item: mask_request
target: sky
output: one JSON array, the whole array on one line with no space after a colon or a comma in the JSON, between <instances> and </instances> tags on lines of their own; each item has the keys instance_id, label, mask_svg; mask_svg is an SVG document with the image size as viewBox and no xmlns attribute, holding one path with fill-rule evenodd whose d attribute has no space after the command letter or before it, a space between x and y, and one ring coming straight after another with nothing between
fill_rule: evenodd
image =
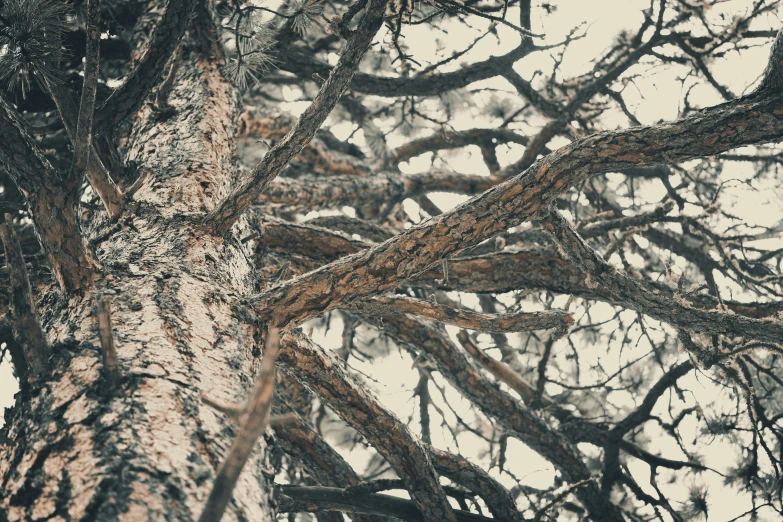
<instances>
[{"instance_id":1,"label":"sky","mask_svg":"<svg viewBox=\"0 0 783 522\"><path fill-rule=\"evenodd\" d=\"M591 71L593 59L610 46L616 35L624 29L635 30L642 21L641 10L649 6L649 1L629 0L580 1L574 0L551 2L559 8L547 16L533 0L532 32L545 35L535 41L539 44L554 44L562 41L573 30L584 36L568 48L560 67L562 76L568 78ZM685 69L674 66L665 68L633 68L627 75L638 75L622 93L631 110L644 125L677 118L684 90L691 86L678 81ZM380 401L404 419L413 414L416 405L410 398L418 378L412 359L403 351L395 350L379 363L367 364L352 358L351 365L357 372L373 376L364 382L376 392ZM761 191L741 183L755 174L751 165L728 163L722 175L728 186L723 207L751 223L774 225L783 219L782 193L776 186ZM765 46L744 51L741 55L731 53L709 65L716 79L736 94L742 94L763 71L769 51ZM405 27L406 40L422 63L442 59L439 49L459 50L481 34L487 25L479 21L474 32L466 29L436 33L423 26ZM749 508L748 498L738 498L716 474L705 473L688 483L668 485L673 498L682 498L691 484L707 485L714 511L709 515L712 522L729 520ZM524 484L539 487L551 486L555 473L550 464L520 443L510 443L508 466ZM519 43L518 35L510 29L498 26L499 39L486 38L453 67L507 52ZM457 130L496 126L499 122L488 117L484 105L493 95L489 92L476 96L476 106L466 108L452 123ZM469 174L488 174L478 149L469 147L444 155L444 166ZM727 400L705 376L693 373L681 380L698 403L708 405L718 400ZM530 79L535 71L550 71L557 50L533 53L514 66L523 77ZM12 405L18 387L6 360L0 363L0 411ZM335 316L328 331L312 323L314 340L326 348L335 349L341 345L341 319ZM482 445L470 432L459 435L461 454L485 467L491 457L482 453ZM698 78L690 99L703 107L723 101L714 89ZM584 351L585 362L592 356L606 365L618 365L617 347L608 346L605 350ZM295 87L285 90L284 110L299 114L309 103L296 101L300 92ZM424 172L431 167L431 156L426 154L400 165L404 173ZM326 123L338 138L346 138L355 130L352 122L333 117ZM709 461L720 462L734 452L716 442L702 451ZM654 494L646 478L650 469L630 458L631 471L645 490ZM471 85L469 89L484 88L514 92L504 79L491 79ZM523 149L517 145L498 149L501 165L519 159ZM457 411L466 413L469 405L444 382L438 380ZM467 198L441 193L431 198L444 211ZM345 458L360 471L368 464L367 452L343 451ZM652 205L663 196L663 187L650 182L641 198ZM731 13L744 13L750 1L731 1L720 4L716 9ZM618 110L605 116L604 127L628 127L628 121ZM433 429L433 441L436 446L454 450L448 431ZM651 449L670 455L681 455L675 446L661 438L652 443ZM593 319L614 314L612 307L597 302L591 309ZM532 134L546 122L533 120L519 123L518 130ZM773 14L758 22L754 28L780 28L780 20ZM410 138L397 133L387 135L387 144L394 149ZM624 362L644 353L650 347L642 342L634 350L623 355ZM405 207L414 223L420 219L417 203L408 201ZM475 296L453 294L467 306L478 306ZM510 478L494 469L492 474L508 486L514 485ZM363 132L353 133L353 142L364 146ZM383 131L394 122L379 119L375 122ZM376 332L368 329L360 332L369 343ZM624 399L632 409L635 404L627 397L613 397L620 404ZM512 8L507 16L511 20L518 20L516 9ZM619 183L619 176L608 175L609 182ZM550 147L568 143L562 140L551 142ZM454 339L457 328L446 327ZM564 305L568 297L562 296L557 304ZM547 392L558 393L553 384Z\"/></svg>"}]
</instances>

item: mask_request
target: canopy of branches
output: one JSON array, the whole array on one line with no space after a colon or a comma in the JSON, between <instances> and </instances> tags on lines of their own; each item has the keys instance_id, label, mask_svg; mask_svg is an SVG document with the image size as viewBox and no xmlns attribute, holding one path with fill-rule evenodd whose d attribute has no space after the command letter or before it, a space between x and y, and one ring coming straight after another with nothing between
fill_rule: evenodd
<instances>
[{"instance_id":1,"label":"canopy of branches","mask_svg":"<svg viewBox=\"0 0 783 522\"><path fill-rule=\"evenodd\" d=\"M783 151L783 47L779 0L694 1L382 0L0 0L0 383L0 404L8 408L0 437L0 520L114 520L145 504L151 521L180 510L182 520L251 516L255 509L293 519L534 521L779 520L783 517L783 271ZM78 508L84 462L94 462L98 494ZM56 453L72 477L52 490L45 460ZM176 466L177 436L196 447ZM94 433L95 447L80 446L79 429ZM84 377L94 366L101 378Z\"/></svg>"}]
</instances>

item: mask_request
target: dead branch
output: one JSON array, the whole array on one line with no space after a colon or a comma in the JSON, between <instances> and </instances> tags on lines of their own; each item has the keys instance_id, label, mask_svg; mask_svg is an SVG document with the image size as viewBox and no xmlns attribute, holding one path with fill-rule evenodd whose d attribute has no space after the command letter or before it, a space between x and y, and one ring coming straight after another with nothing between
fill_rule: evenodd
<instances>
[{"instance_id":1,"label":"dead branch","mask_svg":"<svg viewBox=\"0 0 783 522\"><path fill-rule=\"evenodd\" d=\"M219 522L230 499L235 485L243 468L255 445L257 439L265 430L274 393L275 375L275 363L279 350L280 342L278 330L271 327L267 334L264 355L258 380L243 412L239 430L228 454L218 470L212 489L199 520L201 522Z\"/></svg>"}]
</instances>

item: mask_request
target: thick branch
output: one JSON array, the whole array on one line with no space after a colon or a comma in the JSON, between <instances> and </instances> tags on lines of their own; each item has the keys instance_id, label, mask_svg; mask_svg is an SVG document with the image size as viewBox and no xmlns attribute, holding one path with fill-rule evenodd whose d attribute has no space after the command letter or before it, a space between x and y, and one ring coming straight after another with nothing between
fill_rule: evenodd
<instances>
[{"instance_id":1,"label":"thick branch","mask_svg":"<svg viewBox=\"0 0 783 522\"><path fill-rule=\"evenodd\" d=\"M373 248L345 258L272 288L254 300L258 313L278 325L297 324L350 300L388 290L434 266L442 259L531 218L571 187L593 175L629 167L684 160L715 154L742 145L776 141L783 135L783 104L780 97L754 96L698 112L687 118L671 123L599 133L574 142L541 159L523 173L444 214L431 219Z\"/></svg>"},{"instance_id":2,"label":"thick branch","mask_svg":"<svg viewBox=\"0 0 783 522\"><path fill-rule=\"evenodd\" d=\"M342 456L305 422L298 416L296 421L291 424L274 428L277 441L282 444L284 451L298 460L311 472L318 482L324 485L334 485L342 487L346 487L358 484L360 479L351 466L344 460Z\"/></svg>"},{"instance_id":3,"label":"thick branch","mask_svg":"<svg viewBox=\"0 0 783 522\"><path fill-rule=\"evenodd\" d=\"M353 303L351 308L363 314L383 316L387 315L410 314L473 330L502 333L563 328L573 323L573 316L566 312L558 311L536 312L529 313L521 312L502 314L487 314L464 309L459 309L423 300L402 296L382 296L367 299Z\"/></svg>"},{"instance_id":4,"label":"thick branch","mask_svg":"<svg viewBox=\"0 0 783 522\"><path fill-rule=\"evenodd\" d=\"M269 216L265 216L259 241L265 248L275 248L317 259L330 260L356 252L366 247L366 242L352 238L346 234L307 224L296 224Z\"/></svg>"},{"instance_id":5,"label":"thick branch","mask_svg":"<svg viewBox=\"0 0 783 522\"><path fill-rule=\"evenodd\" d=\"M385 2L378 0L371 0L357 28L341 53L337 65L328 77L312 104L305 110L292 130L266 154L264 158L252 171L249 178L238 187L209 214L207 221L217 234L226 234L235 222L258 197L264 189L312 139L318 129L332 110L352 79L372 41L382 24Z\"/></svg>"},{"instance_id":6,"label":"thick branch","mask_svg":"<svg viewBox=\"0 0 783 522\"><path fill-rule=\"evenodd\" d=\"M253 449L258 438L265 430L274 393L275 377L275 362L279 349L279 334L275 328L269 328L260 373L255 387L249 398L242 416L239 430L230 450L217 473L212 490L199 520L201 522L219 522L230 499L235 485L244 466Z\"/></svg>"},{"instance_id":7,"label":"thick branch","mask_svg":"<svg viewBox=\"0 0 783 522\"><path fill-rule=\"evenodd\" d=\"M126 80L99 108L95 126L98 132L105 133L138 110L154 86L158 84L165 70L165 66L172 55L183 35L197 0L169 0L165 12L154 30L146 51Z\"/></svg>"},{"instance_id":8,"label":"thick branch","mask_svg":"<svg viewBox=\"0 0 783 522\"><path fill-rule=\"evenodd\" d=\"M553 248L547 246L452 258L448 262L448 279L444 278L442 266L438 266L417 276L409 282L409 286L476 293L503 293L518 290L538 289L626 306L625 301L609 291L590 283L582 272ZM264 224L264 233L259 241L263 247L285 250L290 248L293 252L315 259L315 263L302 263L293 270L311 269L322 261L329 261L373 247L372 243L350 238L338 232L305 224L299 225L280 220L271 220ZM609 229L640 225L654 219L666 219L660 213L666 210L665 206L647 214L613 219L588 224L579 230L583 237L595 237L603 234ZM783 302L753 303L723 300L721 304L736 314L757 319L773 316L783 309ZM715 309L720 303L714 296L698 293L684 296L696 308ZM333 218L318 218L312 222L330 224L332 219L344 221L351 232L371 234L360 227L364 221L337 216ZM654 292L668 299L676 299L676 290L663 282L650 281L645 284ZM538 229L531 231L509 235L509 239L532 237L534 232L539 236L546 236ZM382 239L381 230L377 230L377 239ZM647 235L655 231L649 230Z\"/></svg>"},{"instance_id":9,"label":"thick branch","mask_svg":"<svg viewBox=\"0 0 783 522\"><path fill-rule=\"evenodd\" d=\"M403 423L381 405L343 370L341 366L310 340L302 335L298 337L288 334L283 339L280 360L290 374L307 386L349 424L366 438L390 464L404 482L426 521L434 522L455 519L445 494L441 488L426 451Z\"/></svg>"},{"instance_id":10,"label":"thick branch","mask_svg":"<svg viewBox=\"0 0 783 522\"><path fill-rule=\"evenodd\" d=\"M439 473L455 483L475 493L483 499L495 519L521 522L524 518L517 508L516 503L509 491L482 469L463 457L430 447L430 454L434 467Z\"/></svg>"},{"instance_id":11,"label":"thick branch","mask_svg":"<svg viewBox=\"0 0 783 522\"><path fill-rule=\"evenodd\" d=\"M285 453L295 459L306 468L319 484L326 486L349 487L360 483L360 478L353 469L335 449L329 444L307 423L299 415L293 414L295 420L283 426L273 426L276 438L276 444L280 445ZM356 517L357 522L380 522L385 519L365 515Z\"/></svg>"},{"instance_id":12,"label":"thick branch","mask_svg":"<svg viewBox=\"0 0 783 522\"><path fill-rule=\"evenodd\" d=\"M68 292L74 292L89 284L95 263L83 245L79 225L76 219L76 194L63 193L59 178L54 169L27 133L19 116L4 98L0 96L0 161L25 199L39 239L48 257L60 287Z\"/></svg>"},{"instance_id":13,"label":"thick branch","mask_svg":"<svg viewBox=\"0 0 783 522\"><path fill-rule=\"evenodd\" d=\"M427 520L422 514L413 501L382 494L364 493L348 493L345 489L325 487L278 486L276 496L279 512L307 512L334 511L384 516L411 522L423 522ZM455 519L459 522L490 522L503 519L490 518L460 510L453 510Z\"/></svg>"},{"instance_id":14,"label":"thick branch","mask_svg":"<svg viewBox=\"0 0 783 522\"><path fill-rule=\"evenodd\" d=\"M23 255L21 247L13 228L11 215L5 214L0 223L0 239L4 247L6 263L9 270L11 306L15 336L22 348L26 360L33 373L39 373L44 367L49 357L49 349L47 341L40 324Z\"/></svg>"},{"instance_id":15,"label":"thick branch","mask_svg":"<svg viewBox=\"0 0 783 522\"><path fill-rule=\"evenodd\" d=\"M624 274L601 258L593 249L588 246L559 212L554 211L541 220L542 228L548 232L575 265L588 276L588 284L599 285L622 300L625 306L659 320L691 330L708 334L718 334L747 337L770 342L778 342L783 336L783 326L778 320L757 320L730 313L697 309L685 304L682 299L671 299L655 293L640 282Z\"/></svg>"},{"instance_id":16,"label":"thick branch","mask_svg":"<svg viewBox=\"0 0 783 522\"><path fill-rule=\"evenodd\" d=\"M445 171L433 171L422 174L404 175L394 172L380 172L370 176L330 176L327 182L322 179L309 176L303 176L299 178L279 178L270 184L260 199L264 202L295 206L305 206L310 210L329 208L339 208L345 205L352 206L369 218L374 218L381 214L383 209L387 209L406 198L434 192L448 192L460 194L474 195L485 191L500 182L500 178L491 176L467 175ZM357 201L356 194L362 194L362 199Z\"/></svg>"}]
</instances>

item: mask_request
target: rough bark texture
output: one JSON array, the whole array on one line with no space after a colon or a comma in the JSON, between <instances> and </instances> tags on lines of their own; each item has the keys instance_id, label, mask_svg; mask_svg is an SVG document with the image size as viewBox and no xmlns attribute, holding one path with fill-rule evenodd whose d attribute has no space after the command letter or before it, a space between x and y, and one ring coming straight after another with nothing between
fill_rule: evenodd
<instances>
[{"instance_id":1,"label":"rough bark texture","mask_svg":"<svg viewBox=\"0 0 783 522\"><path fill-rule=\"evenodd\" d=\"M148 180L136 193L132 209L115 224L104 221L92 231L91 245L105 270L98 288L112 296L114 336L122 381L109 387L102 374L97 322L92 312L92 294L48 304L44 324L55 350L49 375L34 383L27 383L8 423L8 438L26 443L0 448L0 509L10 521L58 517L62 520L192 520L198 517L219 465L231 443L234 428L199 399L202 393L230 402L246 395L260 360L262 339L238 299L252 281L251 263L242 245L205 235L187 223L187 215L209 211L215 198L225 193L232 174L235 96L218 68L221 61L200 45L194 30L183 51L183 63L169 101L176 114L162 122L147 107L137 114L125 148L125 158L135 161L140 174L150 173ZM272 520L269 467L262 444L236 486L235 500L224 520ZM31 192L34 197L45 197L46 191L36 186Z\"/></svg>"},{"instance_id":2,"label":"rough bark texture","mask_svg":"<svg viewBox=\"0 0 783 522\"><path fill-rule=\"evenodd\" d=\"M710 109L706 109L689 118L656 126L600 133L575 142L538 161L523 173L444 214L415 227L376 247L326 266L267 291L252 302L261 316L280 326L298 323L338 306L341 302L392 288L430 268L440 260L533 217L567 189L595 174L628 167L649 165L665 161L683 161L695 157L716 154L738 146L775 141L783 132L783 105L777 93L759 92L754 96Z\"/></svg>"},{"instance_id":3,"label":"rough bark texture","mask_svg":"<svg viewBox=\"0 0 783 522\"><path fill-rule=\"evenodd\" d=\"M643 13L638 33L620 35L588 75L564 80L556 69L540 82L513 69L521 59L550 49L535 43L531 31L532 2L385 2L285 2L278 13L251 3L202 0L141 0L122 3L88 0L86 21L51 11L53 3L32 1L28 19L7 22L18 3L0 1L0 59L19 53L21 78L32 70L41 81L20 97L13 82L0 95L0 212L8 213L0 226L0 364L10 352L22 387L0 433L0 521L272 521L281 513L314 512L319 522L407 520L424 522L559 520L564 511L586 520L615 522L670 517L677 522L706 513L692 492L688 510L673 506L655 480L660 472L710 470L684 442L680 426L693 418L703 434L734 437L744 468L726 473L777 514L783 507L767 488L783 470L780 427L783 251L758 247L756 241L780 237L781 225L743 229L721 206L720 155L735 148L774 144L783 139L783 33L747 28L773 5L756 2L746 17L700 38L682 26L707 7L659 2ZM727 103L696 111L686 95L680 118L642 126L624 102L622 89L646 60L690 65ZM447 70L483 38L500 35L495 24L466 48L416 71L403 28L445 18L458 25L469 15L516 29L512 51ZM737 100L710 72L711 59L745 46L743 39L773 39L769 63L756 88ZM456 131L449 119L465 106L452 91L492 78L504 78L523 106L489 108L498 127ZM386 406L372 377L353 367L392 353L406 357L418 382L409 393L411 418ZM734 394L735 412L711 416L679 386L697 367ZM529 488L510 472L509 440L523 444L553 466L553 486ZM63 78L27 59L54 34L85 52L56 59ZM263 82L243 91L229 77L264 52L278 60ZM490 175L457 173L438 154L475 146ZM637 209L636 182L658 181L666 196ZM476 462L436 446L441 439L458 452L465 431L481 446ZM650 449L651 432L674 438L683 456L659 455ZM747 155L767 173L783 161L771 146ZM601 117L611 104L634 125L601 131ZM329 332L340 317L339 347L328 351L311 331ZM432 152L432 169L410 175L399 165ZM439 191L470 198L445 213L435 203ZM290 98L308 103L298 119L279 110ZM645 340L650 352L626 363L623 350ZM612 329L604 335L590 308L599 301ZM367 469L353 468L345 452L366 451ZM648 489L627 461L636 459L650 475ZM514 162L498 153L501 145L524 149ZM619 342L616 373L601 366ZM395 499L380 492L402 488L411 499ZM278 373L274 366L277 329L282 329ZM728 300L725 279L745 292ZM351 118L350 138L341 140L344 114ZM386 133L408 141L391 151ZM102 27L109 13L127 25ZM571 32L557 50L580 37Z\"/></svg>"}]
</instances>

